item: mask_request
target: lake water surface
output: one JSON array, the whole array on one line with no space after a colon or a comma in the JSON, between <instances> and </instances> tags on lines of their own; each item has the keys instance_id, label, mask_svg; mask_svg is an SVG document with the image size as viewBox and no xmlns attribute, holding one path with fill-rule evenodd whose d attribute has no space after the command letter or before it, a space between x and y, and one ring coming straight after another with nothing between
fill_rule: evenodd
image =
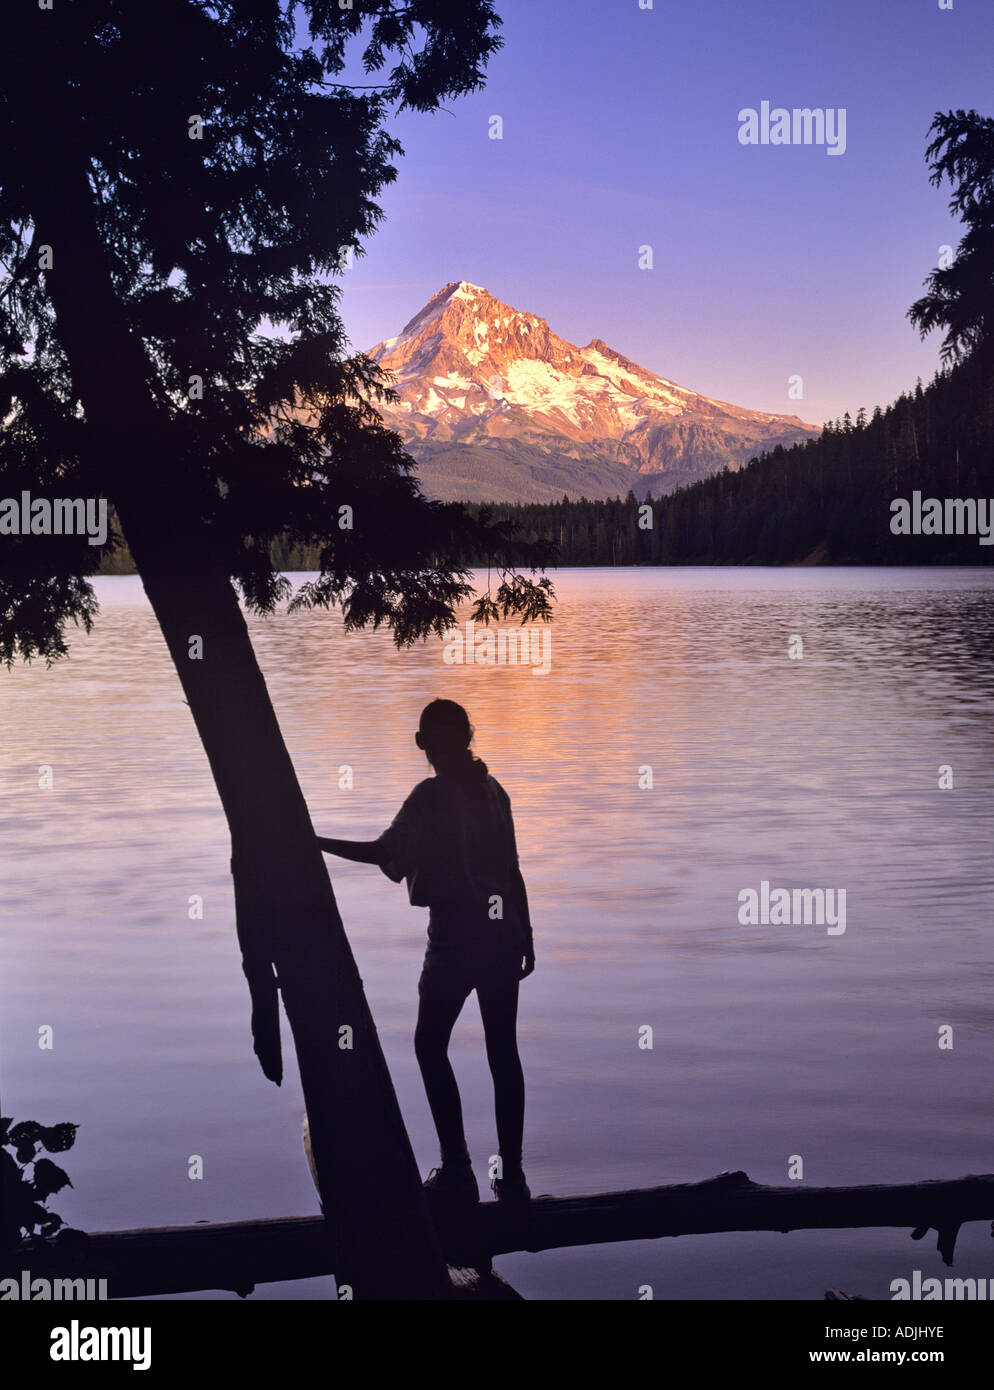
<instances>
[{"instance_id":1,"label":"lake water surface","mask_svg":"<svg viewBox=\"0 0 994 1390\"><path fill-rule=\"evenodd\" d=\"M538 970L522 987L520 1035L528 1089L525 1160L533 1193L570 1193L698 1179L737 1167L760 1183L787 1184L790 1156L801 1155L807 1185L900 1182L994 1171L994 869L994 592L994 575L984 570L635 570L560 571L550 670L443 663L440 642L398 653L385 633L343 634L339 616L320 612L251 620L253 638L320 834L374 838L427 769L412 739L421 705L437 694L464 702L476 726L478 750L510 793L535 928ZM74 1184L51 1203L73 1225L97 1229L313 1213L317 1204L300 1148L301 1097L292 1058L281 1090L264 1081L251 1051L248 998L235 941L225 822L179 685L137 579L105 578L95 584L103 608L92 636L75 635L69 661L0 674L3 896L0 941L0 1088L4 1114L82 1124L66 1164ZM529 1299L634 1299L647 1284L658 1298L818 1299L832 1285L882 1300L893 1279L923 1274L994 1277L994 1248L980 1222L962 1230L953 1271L905 1230L715 1235L503 1257L496 1266ZM426 1172L438 1159L411 1043L426 915L374 868L328 862L419 1161ZM845 888L846 927L739 925L738 894L765 879L776 886ZM452 1049L481 1187L497 1140L475 997L458 1024ZM253 1297L329 1298L330 1279L261 1287ZM204 1180L187 1177L190 1155L203 1156ZM187 915L192 894L204 897L203 921ZM53 788L38 789L39 766L53 767ZM343 765L353 768L354 789L338 789ZM937 1046L942 1025L952 1025L953 1049ZM52 1050L37 1047L43 1026L54 1029ZM803 637L803 659L788 656L791 637ZM940 789L940 767L952 768L952 788Z\"/></svg>"}]
</instances>

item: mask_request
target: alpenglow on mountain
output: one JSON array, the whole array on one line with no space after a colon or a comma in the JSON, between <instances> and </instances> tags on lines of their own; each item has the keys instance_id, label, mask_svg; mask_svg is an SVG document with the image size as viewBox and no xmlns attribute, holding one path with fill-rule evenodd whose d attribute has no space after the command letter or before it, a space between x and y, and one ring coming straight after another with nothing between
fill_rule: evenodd
<instances>
[{"instance_id":1,"label":"alpenglow on mountain","mask_svg":"<svg viewBox=\"0 0 994 1390\"><path fill-rule=\"evenodd\" d=\"M540 316L515 310L480 287L463 281L447 283L395 337L376 345L368 354L391 372L399 401L377 407L417 460L424 492L440 500L540 502L585 497L662 495L729 466L735 469L778 444L790 445L819 433L797 417L752 411L708 398L640 367L595 338L582 349L557 336Z\"/></svg>"}]
</instances>

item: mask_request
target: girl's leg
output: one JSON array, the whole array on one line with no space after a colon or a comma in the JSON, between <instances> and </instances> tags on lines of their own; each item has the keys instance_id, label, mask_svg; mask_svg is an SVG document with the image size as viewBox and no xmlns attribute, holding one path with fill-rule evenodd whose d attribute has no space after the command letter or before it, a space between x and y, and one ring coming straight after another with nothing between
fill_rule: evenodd
<instances>
[{"instance_id":1,"label":"girl's leg","mask_svg":"<svg viewBox=\"0 0 994 1390\"><path fill-rule=\"evenodd\" d=\"M494 1084L496 1120L503 1178L513 1178L521 1172L524 1110L525 1099L523 1074L516 1042L516 1021L519 981L516 972L501 969L477 984L477 991L485 1035L488 1061Z\"/></svg>"},{"instance_id":2,"label":"girl's leg","mask_svg":"<svg viewBox=\"0 0 994 1390\"><path fill-rule=\"evenodd\" d=\"M438 1135L443 1166L461 1166L469 1163L460 1099L456 1079L447 1055L447 1051L453 1027L469 992L460 981L426 971L419 986L420 1002L415 1035L415 1049L428 1100Z\"/></svg>"}]
</instances>

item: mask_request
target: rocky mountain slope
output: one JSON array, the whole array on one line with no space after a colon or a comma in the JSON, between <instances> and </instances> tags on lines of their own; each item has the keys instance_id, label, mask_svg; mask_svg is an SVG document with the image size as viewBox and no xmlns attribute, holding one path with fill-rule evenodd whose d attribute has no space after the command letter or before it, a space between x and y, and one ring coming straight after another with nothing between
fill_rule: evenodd
<instances>
[{"instance_id":1,"label":"rocky mountain slope","mask_svg":"<svg viewBox=\"0 0 994 1390\"><path fill-rule=\"evenodd\" d=\"M422 485L430 495L447 500L492 501L544 501L574 498L670 492L728 466L736 468L779 443L788 445L820 432L793 415L772 415L713 400L649 372L596 338L581 348L557 336L543 318L514 309L479 287L463 281L446 284L396 336L377 345L368 354L393 373L399 401L381 408L385 421L402 435L411 454L419 460Z\"/></svg>"}]
</instances>

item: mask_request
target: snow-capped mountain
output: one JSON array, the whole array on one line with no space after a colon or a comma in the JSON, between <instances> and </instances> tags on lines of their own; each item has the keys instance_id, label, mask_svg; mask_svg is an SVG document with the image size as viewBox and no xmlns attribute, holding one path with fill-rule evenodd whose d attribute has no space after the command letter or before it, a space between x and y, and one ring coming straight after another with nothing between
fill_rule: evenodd
<instances>
[{"instance_id":1,"label":"snow-capped mountain","mask_svg":"<svg viewBox=\"0 0 994 1390\"><path fill-rule=\"evenodd\" d=\"M514 309L478 286L462 281L448 283L410 320L399 335L371 348L369 355L390 371L400 400L378 408L420 463L419 474L426 493L439 498L479 501L544 501L584 495L590 498L651 492L657 496L729 466L737 468L762 451L801 440L819 432L793 415L771 415L715 401L644 369L595 338L582 349L557 336L542 317Z\"/></svg>"}]
</instances>

